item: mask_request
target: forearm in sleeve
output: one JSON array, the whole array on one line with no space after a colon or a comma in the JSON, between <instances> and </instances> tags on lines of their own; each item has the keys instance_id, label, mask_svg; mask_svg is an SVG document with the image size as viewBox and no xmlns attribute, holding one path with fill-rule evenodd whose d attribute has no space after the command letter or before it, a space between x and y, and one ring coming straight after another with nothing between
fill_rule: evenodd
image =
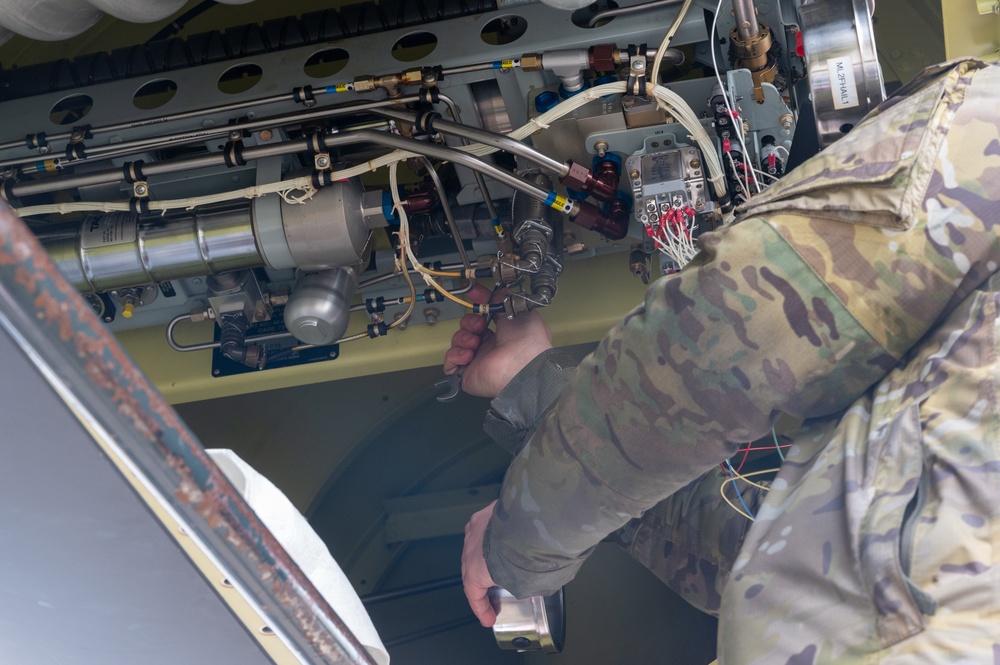
<instances>
[{"instance_id":1,"label":"forearm in sleeve","mask_svg":"<svg viewBox=\"0 0 1000 665\"><path fill-rule=\"evenodd\" d=\"M888 371L897 360L866 330L770 223L751 219L718 234L707 234L699 257L680 274L660 280L649 289L644 304L625 317L578 368L567 391L511 465L483 548L494 581L518 596L553 592L572 578L585 557L604 536L695 479L732 454L738 445L764 435L780 411L805 417L835 413Z\"/></svg>"}]
</instances>

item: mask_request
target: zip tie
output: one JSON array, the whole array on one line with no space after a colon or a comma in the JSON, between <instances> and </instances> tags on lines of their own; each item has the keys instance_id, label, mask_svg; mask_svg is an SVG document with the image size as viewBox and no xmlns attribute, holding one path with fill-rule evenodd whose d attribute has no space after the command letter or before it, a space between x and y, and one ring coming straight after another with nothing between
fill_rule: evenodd
<instances>
[{"instance_id":1,"label":"zip tie","mask_svg":"<svg viewBox=\"0 0 1000 665\"><path fill-rule=\"evenodd\" d=\"M536 126L540 130L548 130L551 126L549 124L539 121L538 118L532 118L527 122Z\"/></svg>"}]
</instances>

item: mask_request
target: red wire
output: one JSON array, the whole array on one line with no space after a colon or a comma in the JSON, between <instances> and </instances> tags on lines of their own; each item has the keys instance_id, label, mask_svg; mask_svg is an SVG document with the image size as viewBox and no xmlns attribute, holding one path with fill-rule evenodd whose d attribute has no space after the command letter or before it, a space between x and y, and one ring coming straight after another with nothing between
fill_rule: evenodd
<instances>
[{"instance_id":1,"label":"red wire","mask_svg":"<svg viewBox=\"0 0 1000 665\"><path fill-rule=\"evenodd\" d=\"M736 473L739 473L747 460L749 452L756 451L766 451L773 450L777 447L773 445L754 447L748 443L745 447L738 450L737 454L742 451L743 452L743 456L739 464L736 468ZM779 448L789 448L793 444L786 444L777 446ZM723 462L722 466L725 471L725 465Z\"/></svg>"}]
</instances>

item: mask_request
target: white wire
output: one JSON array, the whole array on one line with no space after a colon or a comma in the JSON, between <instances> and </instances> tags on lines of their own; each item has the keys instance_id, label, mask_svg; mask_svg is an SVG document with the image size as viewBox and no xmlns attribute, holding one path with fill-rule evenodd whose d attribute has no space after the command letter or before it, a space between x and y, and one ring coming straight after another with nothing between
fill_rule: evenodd
<instances>
[{"instance_id":1,"label":"white wire","mask_svg":"<svg viewBox=\"0 0 1000 665\"><path fill-rule=\"evenodd\" d=\"M196 197L149 202L149 210L163 212L176 209L189 210L199 206L241 199L253 199L269 194L279 194L289 203L304 203L314 195L316 191L310 176L306 176L278 182L215 194ZM16 208L12 210L21 217L48 214L65 214L76 212L96 211L103 212L130 211L129 202L93 202L83 201ZM291 192L301 191L301 196L293 196Z\"/></svg>"},{"instance_id":2,"label":"white wire","mask_svg":"<svg viewBox=\"0 0 1000 665\"><path fill-rule=\"evenodd\" d=\"M730 114L730 119L736 129L736 135L744 156L749 154L746 148L743 136L743 125L741 120L730 102L728 92L728 86L724 84L720 72L717 60L716 49L713 44L711 51L711 56L716 78L721 90L727 110ZM717 27L718 19L724 0L719 0L716 9L713 19L711 30L711 34L714 40L717 33ZM757 193L761 192L759 184L755 179Z\"/></svg>"},{"instance_id":3,"label":"white wire","mask_svg":"<svg viewBox=\"0 0 1000 665\"><path fill-rule=\"evenodd\" d=\"M651 76L651 81L654 86L658 85L660 66L669 44L679 28L683 20L691 5L693 0L685 0L675 20L662 41L656 53Z\"/></svg>"},{"instance_id":4,"label":"white wire","mask_svg":"<svg viewBox=\"0 0 1000 665\"><path fill-rule=\"evenodd\" d=\"M725 154L729 161L734 173L736 180L740 186L741 190L748 200L750 199L751 195L747 187L739 177L739 172L731 152L726 152Z\"/></svg>"}]
</instances>

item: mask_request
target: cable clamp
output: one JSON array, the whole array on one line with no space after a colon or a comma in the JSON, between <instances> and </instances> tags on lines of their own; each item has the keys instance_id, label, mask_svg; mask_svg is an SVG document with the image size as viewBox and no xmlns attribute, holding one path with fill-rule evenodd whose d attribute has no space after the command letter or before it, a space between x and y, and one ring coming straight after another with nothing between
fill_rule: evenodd
<instances>
[{"instance_id":1,"label":"cable clamp","mask_svg":"<svg viewBox=\"0 0 1000 665\"><path fill-rule=\"evenodd\" d=\"M647 83L646 76L646 44L637 45L631 44L628 46L629 66L629 74L626 85L626 92L632 95L642 97L647 97L647 92L646 87Z\"/></svg>"},{"instance_id":2,"label":"cable clamp","mask_svg":"<svg viewBox=\"0 0 1000 665\"><path fill-rule=\"evenodd\" d=\"M70 134L69 141L70 144L82 144L87 139L93 138L93 135L91 131L91 125L74 126Z\"/></svg>"},{"instance_id":3,"label":"cable clamp","mask_svg":"<svg viewBox=\"0 0 1000 665\"><path fill-rule=\"evenodd\" d=\"M433 123L442 117L440 113L432 110L424 110L417 115L416 122L416 126L422 131L428 134L433 134L435 130L433 128Z\"/></svg>"},{"instance_id":4,"label":"cable clamp","mask_svg":"<svg viewBox=\"0 0 1000 665\"><path fill-rule=\"evenodd\" d=\"M429 88L422 88L418 94L421 102L435 104L440 102L440 90L436 85Z\"/></svg>"},{"instance_id":5,"label":"cable clamp","mask_svg":"<svg viewBox=\"0 0 1000 665\"><path fill-rule=\"evenodd\" d=\"M386 335L389 329L383 320L382 321L368 325L367 328L368 336L373 339L379 337Z\"/></svg>"},{"instance_id":6,"label":"cable clamp","mask_svg":"<svg viewBox=\"0 0 1000 665\"><path fill-rule=\"evenodd\" d=\"M243 156L244 146L242 139L228 142L223 153L224 159L227 167L232 168L236 166L244 166L248 163Z\"/></svg>"},{"instance_id":7,"label":"cable clamp","mask_svg":"<svg viewBox=\"0 0 1000 665\"><path fill-rule=\"evenodd\" d=\"M33 134L28 134L25 138L25 144L28 149L37 150L42 154L48 154L51 150L51 148L47 141L45 131Z\"/></svg>"},{"instance_id":8,"label":"cable clamp","mask_svg":"<svg viewBox=\"0 0 1000 665\"><path fill-rule=\"evenodd\" d=\"M70 161L86 159L86 146L82 143L71 143L66 146L65 155L66 159Z\"/></svg>"},{"instance_id":9,"label":"cable clamp","mask_svg":"<svg viewBox=\"0 0 1000 665\"><path fill-rule=\"evenodd\" d=\"M322 131L317 131L308 136L307 141L307 148L310 154L317 155L329 153L329 148L325 140L325 133Z\"/></svg>"},{"instance_id":10,"label":"cable clamp","mask_svg":"<svg viewBox=\"0 0 1000 665\"><path fill-rule=\"evenodd\" d=\"M314 171L311 175L311 180L314 187L318 189L330 184L329 175L329 171Z\"/></svg>"},{"instance_id":11,"label":"cable clamp","mask_svg":"<svg viewBox=\"0 0 1000 665\"><path fill-rule=\"evenodd\" d=\"M0 187L0 196L10 207L17 208L21 206L21 203L18 197L14 195L13 190L16 181L12 178L9 178L3 181L2 189Z\"/></svg>"},{"instance_id":12,"label":"cable clamp","mask_svg":"<svg viewBox=\"0 0 1000 665\"><path fill-rule=\"evenodd\" d=\"M122 167L123 176L125 181L130 184L133 184L141 181L145 181L146 177L143 173L142 168L145 162L142 160L138 160L131 162L125 162Z\"/></svg>"},{"instance_id":13,"label":"cable clamp","mask_svg":"<svg viewBox=\"0 0 1000 665\"><path fill-rule=\"evenodd\" d=\"M314 168L318 171L328 171L332 169L332 161L328 153L318 153L314 155Z\"/></svg>"},{"instance_id":14,"label":"cable clamp","mask_svg":"<svg viewBox=\"0 0 1000 665\"><path fill-rule=\"evenodd\" d=\"M133 197L129 202L129 208L132 213L137 214L146 214L150 212L150 203L148 196L141 198Z\"/></svg>"},{"instance_id":15,"label":"cable clamp","mask_svg":"<svg viewBox=\"0 0 1000 665\"><path fill-rule=\"evenodd\" d=\"M293 99L296 103L300 103L307 107L313 107L316 103L312 85L305 85L307 86L293 88Z\"/></svg>"}]
</instances>

